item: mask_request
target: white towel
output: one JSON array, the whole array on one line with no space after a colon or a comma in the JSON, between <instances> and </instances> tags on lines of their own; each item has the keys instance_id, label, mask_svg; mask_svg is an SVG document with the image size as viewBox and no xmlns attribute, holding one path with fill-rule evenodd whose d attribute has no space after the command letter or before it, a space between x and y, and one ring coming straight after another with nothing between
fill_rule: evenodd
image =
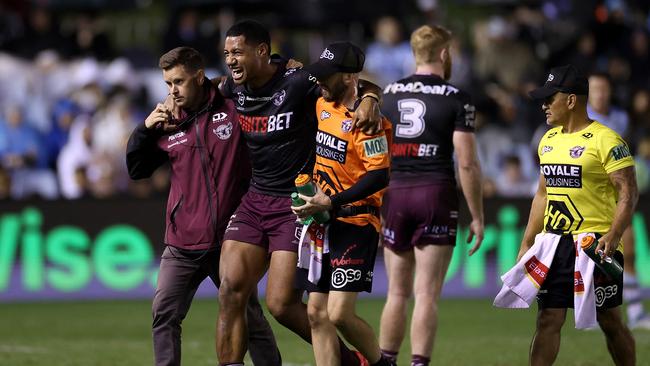
<instances>
[{"instance_id":1,"label":"white towel","mask_svg":"<svg viewBox=\"0 0 650 366\"><path fill-rule=\"evenodd\" d=\"M323 225L313 222L310 224L304 224L299 243L298 254L298 262L297 266L304 269L308 269L308 280L316 285L321 278L322 270L322 262L323 254L329 252L328 231L328 225Z\"/></svg>"},{"instance_id":2,"label":"white towel","mask_svg":"<svg viewBox=\"0 0 650 366\"><path fill-rule=\"evenodd\" d=\"M591 233L578 234L574 244L577 249L574 270L574 314L575 328L580 329L585 329L597 327L595 294L593 276L595 262L589 258L580 245L584 236L596 236Z\"/></svg>"},{"instance_id":3,"label":"white towel","mask_svg":"<svg viewBox=\"0 0 650 366\"><path fill-rule=\"evenodd\" d=\"M503 286L493 303L495 307L510 308L528 308L535 298L547 275L560 239L559 235L548 233L540 233L535 238L535 243L524 255L516 265L502 276ZM594 235L590 234L579 234L574 242L576 250L576 258L574 268L574 314L575 328L580 329L592 328L597 326L593 276L594 262L584 253L578 244L585 235Z\"/></svg>"},{"instance_id":4,"label":"white towel","mask_svg":"<svg viewBox=\"0 0 650 366\"><path fill-rule=\"evenodd\" d=\"M516 265L502 276L503 286L501 290L494 300L494 306L506 308L528 308L535 298L542 284L546 278L561 236L549 233L541 233L536 235L533 246L525 253Z\"/></svg>"}]
</instances>

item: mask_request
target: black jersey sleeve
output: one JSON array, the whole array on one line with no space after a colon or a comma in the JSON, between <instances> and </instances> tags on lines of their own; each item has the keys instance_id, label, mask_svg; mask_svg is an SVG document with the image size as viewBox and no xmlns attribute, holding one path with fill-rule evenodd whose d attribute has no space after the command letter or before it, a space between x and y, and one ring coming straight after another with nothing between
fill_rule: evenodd
<instances>
[{"instance_id":1,"label":"black jersey sleeve","mask_svg":"<svg viewBox=\"0 0 650 366\"><path fill-rule=\"evenodd\" d=\"M388 186L389 182L389 169L378 169L376 170L369 171L359 179L359 181L349 188L330 197L333 208L337 209L343 205L361 200Z\"/></svg>"},{"instance_id":2,"label":"black jersey sleeve","mask_svg":"<svg viewBox=\"0 0 650 366\"><path fill-rule=\"evenodd\" d=\"M168 160L168 155L157 146L157 140L160 135L154 130L150 130L145 127L144 123L140 123L133 131L128 141L126 156L127 167L130 178L136 180L150 177L156 169Z\"/></svg>"},{"instance_id":3,"label":"black jersey sleeve","mask_svg":"<svg viewBox=\"0 0 650 366\"><path fill-rule=\"evenodd\" d=\"M475 128L475 107L470 97L466 92L460 91L457 96L457 100L458 104L456 116L455 121L455 130L462 131L470 132L474 132Z\"/></svg>"}]
</instances>

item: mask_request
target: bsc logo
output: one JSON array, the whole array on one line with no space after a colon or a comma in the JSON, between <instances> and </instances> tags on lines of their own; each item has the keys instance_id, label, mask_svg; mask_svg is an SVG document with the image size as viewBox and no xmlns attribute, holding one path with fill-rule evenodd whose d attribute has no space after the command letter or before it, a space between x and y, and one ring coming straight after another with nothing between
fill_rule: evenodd
<instances>
[{"instance_id":1,"label":"bsc logo","mask_svg":"<svg viewBox=\"0 0 650 366\"><path fill-rule=\"evenodd\" d=\"M335 56L334 55L331 51L326 48L325 49L322 53L320 57L322 59L324 58L329 60L333 60Z\"/></svg>"},{"instance_id":2,"label":"bsc logo","mask_svg":"<svg viewBox=\"0 0 650 366\"><path fill-rule=\"evenodd\" d=\"M352 282L360 280L362 275L360 270L352 269L348 269L338 268L332 272L331 283L332 287L337 288L341 288L345 286L348 282Z\"/></svg>"}]
</instances>

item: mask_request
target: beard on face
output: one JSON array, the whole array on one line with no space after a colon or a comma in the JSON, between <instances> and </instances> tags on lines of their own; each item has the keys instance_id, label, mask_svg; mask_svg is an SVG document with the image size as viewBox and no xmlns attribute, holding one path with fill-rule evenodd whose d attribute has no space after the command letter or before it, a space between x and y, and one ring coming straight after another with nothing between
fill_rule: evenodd
<instances>
[{"instance_id":1,"label":"beard on face","mask_svg":"<svg viewBox=\"0 0 650 366\"><path fill-rule=\"evenodd\" d=\"M323 97L327 102L338 102L342 101L343 97L345 96L346 88L345 84L342 81L341 77L339 76L324 90Z\"/></svg>"}]
</instances>

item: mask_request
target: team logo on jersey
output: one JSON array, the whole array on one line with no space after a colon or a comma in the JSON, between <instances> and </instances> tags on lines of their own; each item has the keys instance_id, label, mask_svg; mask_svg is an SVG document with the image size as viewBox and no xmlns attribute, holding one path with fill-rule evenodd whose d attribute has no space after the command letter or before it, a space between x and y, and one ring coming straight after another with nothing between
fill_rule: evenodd
<instances>
[{"instance_id":1,"label":"team logo on jersey","mask_svg":"<svg viewBox=\"0 0 650 366\"><path fill-rule=\"evenodd\" d=\"M557 131L555 131L553 132L548 134L547 138L551 138L555 136L557 133Z\"/></svg>"},{"instance_id":2,"label":"team logo on jersey","mask_svg":"<svg viewBox=\"0 0 650 366\"><path fill-rule=\"evenodd\" d=\"M286 92L285 90L281 90L281 91L274 93L270 100L272 100L274 105L279 106L284 102L286 96Z\"/></svg>"},{"instance_id":3,"label":"team logo on jersey","mask_svg":"<svg viewBox=\"0 0 650 366\"><path fill-rule=\"evenodd\" d=\"M220 139L223 140L227 140L232 135L233 129L233 125L231 121L226 124L219 125L217 128L212 129L213 133Z\"/></svg>"},{"instance_id":4,"label":"team logo on jersey","mask_svg":"<svg viewBox=\"0 0 650 366\"><path fill-rule=\"evenodd\" d=\"M341 129L343 133L348 133L352 130L352 126L353 124L351 119L347 119L342 121Z\"/></svg>"},{"instance_id":5,"label":"team logo on jersey","mask_svg":"<svg viewBox=\"0 0 650 366\"><path fill-rule=\"evenodd\" d=\"M542 151L541 151L540 155L544 155L545 153L550 152L554 149L552 148L554 147L546 145L542 147Z\"/></svg>"},{"instance_id":6,"label":"team logo on jersey","mask_svg":"<svg viewBox=\"0 0 650 366\"><path fill-rule=\"evenodd\" d=\"M615 146L611 151L615 161L617 161L631 156L628 146L624 144L620 144L620 145Z\"/></svg>"},{"instance_id":7,"label":"team logo on jersey","mask_svg":"<svg viewBox=\"0 0 650 366\"><path fill-rule=\"evenodd\" d=\"M333 60L335 56L329 49L325 48L325 49L320 56L320 59L324 59Z\"/></svg>"},{"instance_id":8,"label":"team logo on jersey","mask_svg":"<svg viewBox=\"0 0 650 366\"><path fill-rule=\"evenodd\" d=\"M240 105L244 105L245 99L244 93L240 92L238 94L238 102Z\"/></svg>"},{"instance_id":9,"label":"team logo on jersey","mask_svg":"<svg viewBox=\"0 0 650 366\"><path fill-rule=\"evenodd\" d=\"M292 69L288 69L284 74L283 77L286 77L290 75L296 71L298 69L294 68L290 68Z\"/></svg>"},{"instance_id":10,"label":"team logo on jersey","mask_svg":"<svg viewBox=\"0 0 650 366\"><path fill-rule=\"evenodd\" d=\"M320 120L324 120L330 118L331 116L332 115L328 112L324 110L322 110L320 114Z\"/></svg>"},{"instance_id":11,"label":"team logo on jersey","mask_svg":"<svg viewBox=\"0 0 650 366\"><path fill-rule=\"evenodd\" d=\"M569 151L571 157L575 159L575 158L579 158L583 153L585 149L585 146L574 146L576 147L572 147Z\"/></svg>"},{"instance_id":12,"label":"team logo on jersey","mask_svg":"<svg viewBox=\"0 0 650 366\"><path fill-rule=\"evenodd\" d=\"M585 133L580 136L584 137L585 139L589 139L593 137L593 134L591 133Z\"/></svg>"},{"instance_id":13,"label":"team logo on jersey","mask_svg":"<svg viewBox=\"0 0 650 366\"><path fill-rule=\"evenodd\" d=\"M215 123L224 121L227 117L227 114L223 112L218 112L220 113L215 113L212 117L212 122Z\"/></svg>"},{"instance_id":14,"label":"team logo on jersey","mask_svg":"<svg viewBox=\"0 0 650 366\"><path fill-rule=\"evenodd\" d=\"M367 140L363 142L364 152L367 157L371 157L382 154L386 154L388 151L388 147L387 140L385 136L382 136Z\"/></svg>"},{"instance_id":15,"label":"team logo on jersey","mask_svg":"<svg viewBox=\"0 0 650 366\"><path fill-rule=\"evenodd\" d=\"M547 82L550 82L554 80L554 76L553 74L549 74L547 78Z\"/></svg>"}]
</instances>

